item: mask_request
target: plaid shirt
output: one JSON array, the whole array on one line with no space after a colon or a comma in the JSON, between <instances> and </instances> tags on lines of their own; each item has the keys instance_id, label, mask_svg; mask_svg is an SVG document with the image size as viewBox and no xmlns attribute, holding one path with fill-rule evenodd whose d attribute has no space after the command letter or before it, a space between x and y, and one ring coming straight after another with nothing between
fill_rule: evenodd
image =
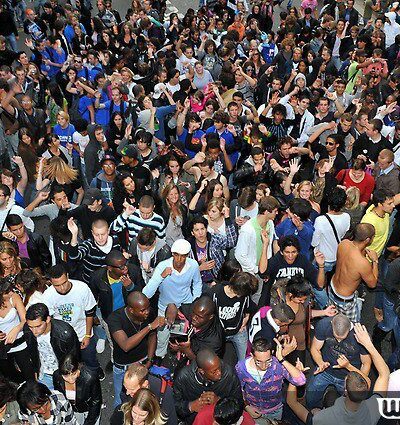
<instances>
[{"instance_id":1,"label":"plaid shirt","mask_svg":"<svg viewBox=\"0 0 400 425\"><path fill-rule=\"evenodd\" d=\"M51 404L51 413L53 420L52 425L77 425L78 423L75 417L72 407L70 403L63 394L57 391L51 391L51 395L49 396ZM44 425L48 424L42 416L36 413L32 412L31 414L27 415L19 413L19 417L23 424L36 425Z\"/></svg>"},{"instance_id":2,"label":"plaid shirt","mask_svg":"<svg viewBox=\"0 0 400 425\"><path fill-rule=\"evenodd\" d=\"M226 235L216 234L218 233L208 234L207 250L208 252L208 260L215 260L215 266L212 271L213 276L216 277L225 260L225 255L224 251L228 249L232 248L236 245L237 239L237 233L234 224L230 222L226 222ZM195 240L192 240L192 251L190 257L197 260L196 249L196 244Z\"/></svg>"}]
</instances>

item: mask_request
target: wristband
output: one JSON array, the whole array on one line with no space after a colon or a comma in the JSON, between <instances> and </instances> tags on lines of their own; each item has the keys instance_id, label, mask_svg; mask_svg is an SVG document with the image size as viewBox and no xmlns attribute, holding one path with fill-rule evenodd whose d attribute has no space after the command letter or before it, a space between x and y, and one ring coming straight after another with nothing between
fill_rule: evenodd
<instances>
[{"instance_id":1,"label":"wristband","mask_svg":"<svg viewBox=\"0 0 400 425\"><path fill-rule=\"evenodd\" d=\"M318 266L319 269L322 269L326 266Z\"/></svg>"},{"instance_id":2,"label":"wristband","mask_svg":"<svg viewBox=\"0 0 400 425\"><path fill-rule=\"evenodd\" d=\"M147 325L150 331L152 331L153 330L151 326L151 324L149 324Z\"/></svg>"},{"instance_id":3,"label":"wristband","mask_svg":"<svg viewBox=\"0 0 400 425\"><path fill-rule=\"evenodd\" d=\"M281 364L285 361L287 360L284 358L283 358L280 360L279 361Z\"/></svg>"},{"instance_id":4,"label":"wristband","mask_svg":"<svg viewBox=\"0 0 400 425\"><path fill-rule=\"evenodd\" d=\"M92 335L85 335L84 339L85 338L89 338L90 340L91 336Z\"/></svg>"}]
</instances>

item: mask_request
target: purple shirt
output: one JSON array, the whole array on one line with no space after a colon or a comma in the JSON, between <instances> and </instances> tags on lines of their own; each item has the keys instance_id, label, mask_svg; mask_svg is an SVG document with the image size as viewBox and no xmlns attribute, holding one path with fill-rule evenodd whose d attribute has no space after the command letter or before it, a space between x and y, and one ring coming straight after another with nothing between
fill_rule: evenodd
<instances>
[{"instance_id":1,"label":"purple shirt","mask_svg":"<svg viewBox=\"0 0 400 425\"><path fill-rule=\"evenodd\" d=\"M29 256L27 248L27 242L29 241L29 237L27 235L27 239L25 243L21 243L20 241L17 241L18 246L19 250L19 257L24 258L29 258Z\"/></svg>"},{"instance_id":2,"label":"purple shirt","mask_svg":"<svg viewBox=\"0 0 400 425\"><path fill-rule=\"evenodd\" d=\"M306 382L305 376L302 372L300 378L293 379L289 373L275 357L272 357L272 363L268 368L259 384L248 371L246 367L247 359L239 362L236 366L237 375L240 381L244 400L249 404L257 408L260 413L267 414L275 411L279 409L283 406L282 401L282 391L283 379L287 380L295 386L303 386Z\"/></svg>"}]
</instances>

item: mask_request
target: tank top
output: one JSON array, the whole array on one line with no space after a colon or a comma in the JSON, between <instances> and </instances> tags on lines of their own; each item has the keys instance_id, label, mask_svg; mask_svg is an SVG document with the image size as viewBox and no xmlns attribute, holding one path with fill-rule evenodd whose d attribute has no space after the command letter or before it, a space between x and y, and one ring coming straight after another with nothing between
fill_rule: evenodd
<instances>
[{"instance_id":1,"label":"tank top","mask_svg":"<svg viewBox=\"0 0 400 425\"><path fill-rule=\"evenodd\" d=\"M4 333L8 334L14 327L20 324L20 319L17 311L13 304L13 301L11 297L10 302L12 307L7 313L5 317L0 317L0 330ZM8 353L19 352L27 347L26 342L22 342L22 343L8 350ZM16 340L24 336L22 331L17 334Z\"/></svg>"}]
</instances>

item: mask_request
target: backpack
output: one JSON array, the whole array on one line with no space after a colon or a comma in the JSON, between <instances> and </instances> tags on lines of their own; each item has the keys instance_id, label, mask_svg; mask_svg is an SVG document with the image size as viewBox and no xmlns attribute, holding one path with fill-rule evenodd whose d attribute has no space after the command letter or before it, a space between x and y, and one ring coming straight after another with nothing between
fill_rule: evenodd
<instances>
[{"instance_id":1,"label":"backpack","mask_svg":"<svg viewBox=\"0 0 400 425\"><path fill-rule=\"evenodd\" d=\"M161 384L159 402L160 406L162 405L164 396L166 391L167 387L173 387L173 380L171 376L171 373L169 369L165 367L152 365L149 369L149 371L150 375L154 376L160 379L161 380Z\"/></svg>"}]
</instances>

